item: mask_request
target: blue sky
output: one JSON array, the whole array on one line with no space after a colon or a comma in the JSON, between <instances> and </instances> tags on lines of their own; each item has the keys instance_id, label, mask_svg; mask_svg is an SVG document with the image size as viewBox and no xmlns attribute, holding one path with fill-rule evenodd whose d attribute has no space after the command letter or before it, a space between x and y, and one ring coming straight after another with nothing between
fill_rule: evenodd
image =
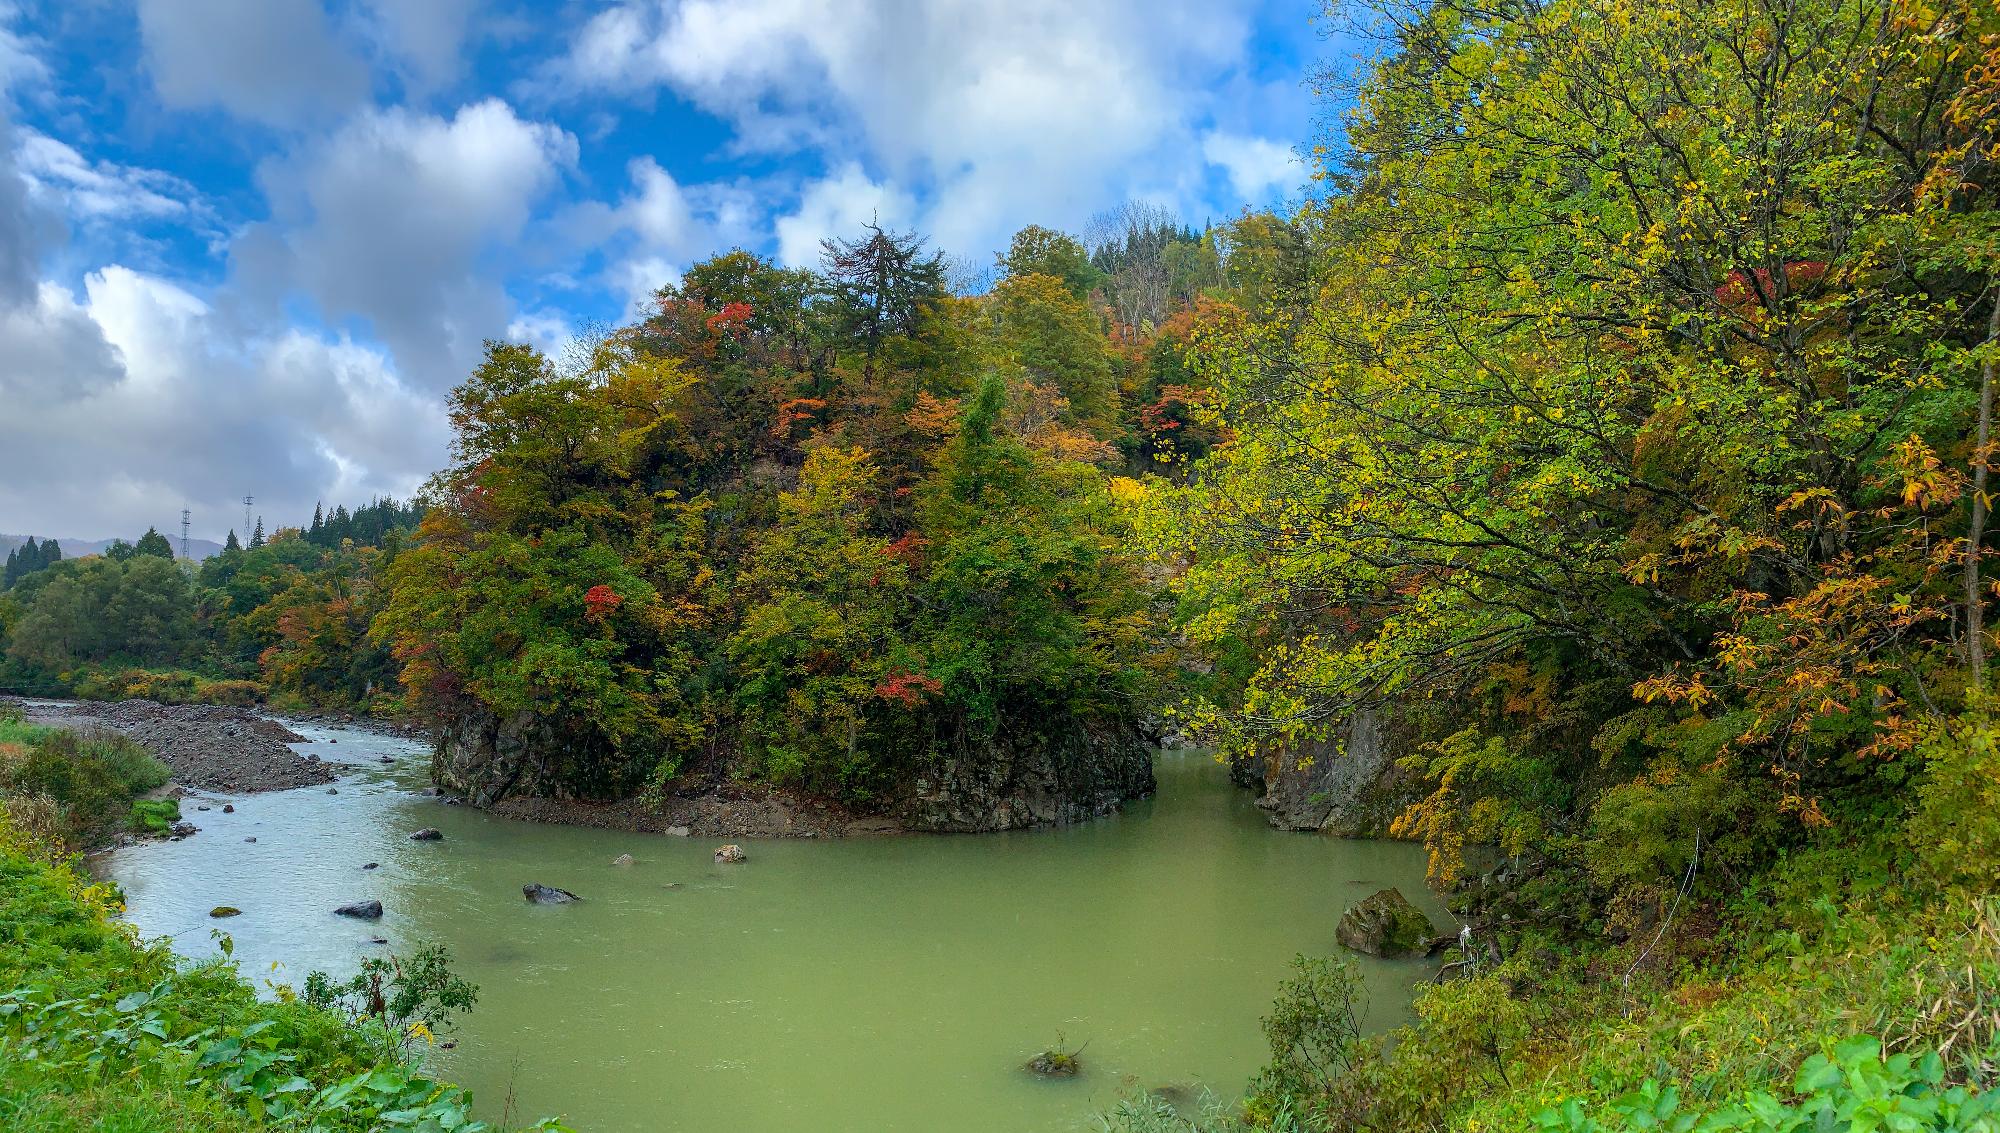
<instances>
[{"instance_id":1,"label":"blue sky","mask_svg":"<svg viewBox=\"0 0 2000 1133\"><path fill-rule=\"evenodd\" d=\"M1131 197L1165 203L1196 224L1294 196L1307 176L1296 158L1316 115L1302 78L1326 53L1307 4L1182 0L553 0L0 0L0 531L91 538L175 527L185 506L202 536L240 524L245 493L273 525L308 517L314 504L412 492L444 459L449 438L440 401L493 336L557 346L584 323L617 323L688 264L736 246L802 265L827 234L851 234L869 217L929 234L944 251L980 266L1024 223L1080 230L1090 215Z\"/></svg>"}]
</instances>

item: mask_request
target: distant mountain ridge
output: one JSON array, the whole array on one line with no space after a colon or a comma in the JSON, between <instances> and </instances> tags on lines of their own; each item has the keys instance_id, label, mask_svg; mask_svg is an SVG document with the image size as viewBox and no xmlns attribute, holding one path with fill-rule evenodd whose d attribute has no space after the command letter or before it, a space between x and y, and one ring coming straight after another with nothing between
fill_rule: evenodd
<instances>
[{"instance_id":1,"label":"distant mountain ridge","mask_svg":"<svg viewBox=\"0 0 2000 1133\"><path fill-rule=\"evenodd\" d=\"M56 540L66 558L74 558L103 553L114 540L110 539L96 540L73 539L57 535ZM220 553L223 545L212 540L189 537L188 542L188 556L195 561L201 561ZM0 533L0 558L24 544L30 536ZM168 535L178 556L180 542L177 536ZM36 533L33 537L38 543L47 541L48 537ZM128 542L137 542L138 534L127 538Z\"/></svg>"}]
</instances>

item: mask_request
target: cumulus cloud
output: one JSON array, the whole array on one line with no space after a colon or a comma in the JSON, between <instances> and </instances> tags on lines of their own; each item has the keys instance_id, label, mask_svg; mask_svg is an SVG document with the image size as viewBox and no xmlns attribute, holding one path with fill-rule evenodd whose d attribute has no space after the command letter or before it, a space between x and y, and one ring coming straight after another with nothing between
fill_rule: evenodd
<instances>
[{"instance_id":1,"label":"cumulus cloud","mask_svg":"<svg viewBox=\"0 0 2000 1133\"><path fill-rule=\"evenodd\" d=\"M172 108L219 108L242 118L285 127L324 120L366 100L371 83L365 63L336 38L319 0L138 0L137 8L145 61L161 100Z\"/></svg>"},{"instance_id":2,"label":"cumulus cloud","mask_svg":"<svg viewBox=\"0 0 2000 1133\"><path fill-rule=\"evenodd\" d=\"M23 129L15 153L16 168L31 188L79 219L96 221L109 220L184 218L192 211L189 203L197 194L185 181L164 173L105 161L89 161L69 145L32 129Z\"/></svg>"},{"instance_id":3,"label":"cumulus cloud","mask_svg":"<svg viewBox=\"0 0 2000 1133\"><path fill-rule=\"evenodd\" d=\"M478 0L366 0L367 21L374 41L398 63L406 81L421 92L445 86L458 78L463 65L462 50L478 6Z\"/></svg>"},{"instance_id":4,"label":"cumulus cloud","mask_svg":"<svg viewBox=\"0 0 2000 1133\"><path fill-rule=\"evenodd\" d=\"M0 349L30 365L11 370L7 381L28 386L34 412L0 414L0 511L9 529L83 537L135 534L149 525L169 528L183 506L196 511L198 529L215 535L232 525L233 499L252 493L272 523L299 521L323 497L353 500L379 493L407 494L442 457L448 432L437 401L402 384L382 353L348 341L287 330L270 337L243 338L196 295L167 280L112 264L86 277L84 298L45 284L37 303L0 320Z\"/></svg>"},{"instance_id":5,"label":"cumulus cloud","mask_svg":"<svg viewBox=\"0 0 2000 1133\"><path fill-rule=\"evenodd\" d=\"M1118 0L1089 4L1034 0L999 7L971 0L856 5L820 0L624 0L591 18L547 79L570 91L641 91L662 86L732 123L741 148L860 154L887 181L931 204L916 220L948 247L971 252L995 245L1025 216L1073 225L1110 200L1143 192L1184 194L1192 181L1176 152L1194 148L1204 78L1241 60L1249 28L1240 16L1194 0ZM793 259L802 245L780 235L781 255Z\"/></svg>"},{"instance_id":6,"label":"cumulus cloud","mask_svg":"<svg viewBox=\"0 0 2000 1133\"><path fill-rule=\"evenodd\" d=\"M911 222L917 206L910 196L892 186L869 178L858 164L849 163L831 176L807 185L796 210L776 220L780 263L794 267L816 266L820 258L822 240L829 237L853 238L867 224L874 223L886 228L905 227Z\"/></svg>"},{"instance_id":7,"label":"cumulus cloud","mask_svg":"<svg viewBox=\"0 0 2000 1133\"><path fill-rule=\"evenodd\" d=\"M1261 204L1298 186L1305 176L1305 169L1291 146L1277 141L1216 131L1208 134L1202 141L1202 153L1208 162L1223 169L1238 197L1248 203Z\"/></svg>"},{"instance_id":8,"label":"cumulus cloud","mask_svg":"<svg viewBox=\"0 0 2000 1133\"><path fill-rule=\"evenodd\" d=\"M289 159L267 161L258 174L272 207L272 220L248 229L234 250L246 287L305 295L331 321L357 317L390 347L404 374L435 389L451 385L476 361L482 340L503 331L513 312L495 259L522 238L538 204L577 157L576 139L556 126L521 119L504 101L490 99L463 107L450 119L398 109L365 112L324 141Z\"/></svg>"}]
</instances>

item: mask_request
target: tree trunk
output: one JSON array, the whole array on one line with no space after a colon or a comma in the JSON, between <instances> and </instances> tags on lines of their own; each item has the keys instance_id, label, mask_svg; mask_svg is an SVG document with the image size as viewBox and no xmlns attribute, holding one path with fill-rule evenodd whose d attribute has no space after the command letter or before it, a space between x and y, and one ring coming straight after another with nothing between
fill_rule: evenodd
<instances>
[{"instance_id":1,"label":"tree trunk","mask_svg":"<svg viewBox=\"0 0 2000 1133\"><path fill-rule=\"evenodd\" d=\"M1985 661L1983 634L1983 608L1981 570L1981 555L1987 511L1988 453L1996 372L2000 364L2000 286L1996 286L1996 293L1989 321L1988 352L1982 366L1975 450L1973 456L1972 500L1964 572L1967 615L1967 645L1974 686L1983 690Z\"/></svg>"}]
</instances>

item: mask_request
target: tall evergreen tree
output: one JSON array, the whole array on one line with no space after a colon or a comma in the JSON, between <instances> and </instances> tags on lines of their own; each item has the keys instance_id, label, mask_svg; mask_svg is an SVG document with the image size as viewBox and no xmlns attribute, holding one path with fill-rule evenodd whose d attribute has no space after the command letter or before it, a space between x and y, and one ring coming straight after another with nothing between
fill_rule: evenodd
<instances>
[{"instance_id":1,"label":"tall evergreen tree","mask_svg":"<svg viewBox=\"0 0 2000 1133\"><path fill-rule=\"evenodd\" d=\"M230 528L223 549L223 553L239 552L243 549L235 531Z\"/></svg>"},{"instance_id":2,"label":"tall evergreen tree","mask_svg":"<svg viewBox=\"0 0 2000 1133\"><path fill-rule=\"evenodd\" d=\"M170 542L153 527L149 527L134 548L135 555L151 555L171 560L175 557Z\"/></svg>"},{"instance_id":3,"label":"tall evergreen tree","mask_svg":"<svg viewBox=\"0 0 2000 1133\"><path fill-rule=\"evenodd\" d=\"M249 546L254 548L263 546L266 541L261 516L257 516Z\"/></svg>"}]
</instances>

